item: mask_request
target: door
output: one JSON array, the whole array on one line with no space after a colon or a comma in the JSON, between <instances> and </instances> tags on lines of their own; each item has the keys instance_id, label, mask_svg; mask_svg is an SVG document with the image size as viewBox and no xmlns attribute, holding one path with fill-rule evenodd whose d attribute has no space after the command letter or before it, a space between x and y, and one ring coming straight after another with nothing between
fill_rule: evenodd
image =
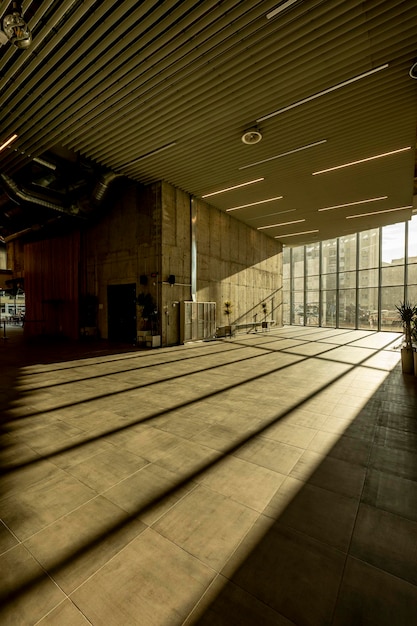
<instances>
[{"instance_id":1,"label":"door","mask_svg":"<svg viewBox=\"0 0 417 626\"><path fill-rule=\"evenodd\" d=\"M121 285L110 285L107 289L108 313L108 340L126 343L136 343L137 339L136 308L136 284L123 284Z\"/></svg>"}]
</instances>

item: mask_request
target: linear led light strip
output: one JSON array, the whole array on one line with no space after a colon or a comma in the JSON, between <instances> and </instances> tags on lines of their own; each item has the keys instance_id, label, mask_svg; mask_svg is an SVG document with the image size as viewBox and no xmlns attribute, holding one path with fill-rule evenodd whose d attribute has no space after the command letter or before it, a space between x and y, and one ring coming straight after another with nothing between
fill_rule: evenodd
<instances>
[{"instance_id":1,"label":"linear led light strip","mask_svg":"<svg viewBox=\"0 0 417 626\"><path fill-rule=\"evenodd\" d=\"M262 178L260 178L236 185L226 188L222 189L218 191L203 195L200 197L205 198L210 197L219 194L236 189L249 185L259 182L264 180L263 176Z\"/></svg>"},{"instance_id":2,"label":"linear led light strip","mask_svg":"<svg viewBox=\"0 0 417 626\"><path fill-rule=\"evenodd\" d=\"M256 122L259 123L273 117L311 101L355 82L372 75L390 66L388 63L385 64L359 75L337 84L324 90L280 109L257 119Z\"/></svg>"},{"instance_id":3,"label":"linear led light strip","mask_svg":"<svg viewBox=\"0 0 417 626\"><path fill-rule=\"evenodd\" d=\"M141 156L119 167L118 169L128 167L140 161L150 157L177 145L177 143L176 142L172 142L152 151Z\"/></svg>"},{"instance_id":4,"label":"linear led light strip","mask_svg":"<svg viewBox=\"0 0 417 626\"><path fill-rule=\"evenodd\" d=\"M253 221L263 219L277 215L279 215L291 212L295 212L297 210L295 209L290 209L282 211L271 213L273 214L259 215L253 218L248 218L247 221Z\"/></svg>"},{"instance_id":5,"label":"linear led light strip","mask_svg":"<svg viewBox=\"0 0 417 626\"><path fill-rule=\"evenodd\" d=\"M281 199L284 197L282 196L277 196L279 197L275 197L247 204L238 206L227 209L225 210L228 212L253 206L270 202Z\"/></svg>"},{"instance_id":6,"label":"linear led light strip","mask_svg":"<svg viewBox=\"0 0 417 626\"><path fill-rule=\"evenodd\" d=\"M347 163L336 166L322 170L318 171L312 173L313 177L315 175L324 173L352 166L358 164L381 158L406 151L411 149L411 145L403 148L384 153L383 153L362 159Z\"/></svg>"},{"instance_id":7,"label":"linear led light strip","mask_svg":"<svg viewBox=\"0 0 417 626\"><path fill-rule=\"evenodd\" d=\"M14 141L16 140L18 136L17 134L13 134L11 137L2 144L0 146L0 151L2 151L4 149Z\"/></svg>"},{"instance_id":8,"label":"linear led light strip","mask_svg":"<svg viewBox=\"0 0 417 626\"><path fill-rule=\"evenodd\" d=\"M278 14L298 1L299 0L287 0L287 1L278 6L278 7L267 14L265 18L270 19L274 17Z\"/></svg>"},{"instance_id":9,"label":"linear led light strip","mask_svg":"<svg viewBox=\"0 0 417 626\"><path fill-rule=\"evenodd\" d=\"M321 208L317 210L320 211L318 212L331 210L346 207L351 206L373 202L386 199L389 197L387 196L380 196L382 197L377 197L348 203L337 205Z\"/></svg>"},{"instance_id":10,"label":"linear led light strip","mask_svg":"<svg viewBox=\"0 0 417 626\"><path fill-rule=\"evenodd\" d=\"M311 230L300 232L290 233L292 234L278 235L273 238L281 239L285 237L289 237L303 235L320 232L319 231L318 229L314 229L316 230Z\"/></svg>"},{"instance_id":11,"label":"linear led light strip","mask_svg":"<svg viewBox=\"0 0 417 626\"><path fill-rule=\"evenodd\" d=\"M327 142L327 138L304 146L299 147L289 151L267 158L260 161L239 167L238 169L241 170L261 164L272 160L276 159L308 149Z\"/></svg>"},{"instance_id":12,"label":"linear led light strip","mask_svg":"<svg viewBox=\"0 0 417 626\"><path fill-rule=\"evenodd\" d=\"M283 226L290 225L298 223L301 223L307 221L304 219L298 219L300 220L288 221L290 222L279 223L271 225L259 227L256 229L261 230L266 229Z\"/></svg>"},{"instance_id":13,"label":"linear led light strip","mask_svg":"<svg viewBox=\"0 0 417 626\"><path fill-rule=\"evenodd\" d=\"M380 214L408 209L412 209L414 207L411 205L406 205L408 206L404 206L390 209L372 212L367 213L348 216L344 219L353 219L363 217Z\"/></svg>"}]
</instances>

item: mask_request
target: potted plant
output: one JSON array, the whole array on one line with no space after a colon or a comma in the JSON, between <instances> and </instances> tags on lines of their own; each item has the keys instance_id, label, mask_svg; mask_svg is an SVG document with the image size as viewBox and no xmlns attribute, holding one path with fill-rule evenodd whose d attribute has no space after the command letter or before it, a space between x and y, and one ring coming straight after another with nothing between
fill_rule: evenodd
<instances>
[{"instance_id":1,"label":"potted plant","mask_svg":"<svg viewBox=\"0 0 417 626\"><path fill-rule=\"evenodd\" d=\"M417 316L415 316L412 321L411 328L411 335L413 351L414 367L414 375L417 376Z\"/></svg>"},{"instance_id":2,"label":"potted plant","mask_svg":"<svg viewBox=\"0 0 417 626\"><path fill-rule=\"evenodd\" d=\"M413 374L414 370L414 362L412 342L412 324L414 319L417 314L417 306L413 305L409 301L405 301L395 306L399 314L404 330L404 343L401 349L401 353L402 369L403 373Z\"/></svg>"}]
</instances>

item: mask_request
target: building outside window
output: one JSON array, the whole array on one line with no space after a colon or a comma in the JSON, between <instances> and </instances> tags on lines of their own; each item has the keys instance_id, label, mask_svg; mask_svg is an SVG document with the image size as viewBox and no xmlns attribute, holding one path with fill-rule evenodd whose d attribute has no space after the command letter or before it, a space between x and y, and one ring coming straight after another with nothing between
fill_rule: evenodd
<instances>
[{"instance_id":1,"label":"building outside window","mask_svg":"<svg viewBox=\"0 0 417 626\"><path fill-rule=\"evenodd\" d=\"M400 331L401 325L396 308L401 301L410 300L413 304L417 304L417 214L409 222L396 224L318 243L290 248L284 247L283 256L284 286L284 324Z\"/></svg>"}]
</instances>

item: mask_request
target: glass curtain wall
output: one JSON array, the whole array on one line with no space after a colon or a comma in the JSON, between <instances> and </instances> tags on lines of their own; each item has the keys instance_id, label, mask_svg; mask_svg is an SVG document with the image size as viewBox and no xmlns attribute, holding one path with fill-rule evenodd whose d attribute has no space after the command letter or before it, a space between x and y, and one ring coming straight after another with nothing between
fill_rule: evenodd
<instances>
[{"instance_id":1,"label":"glass curtain wall","mask_svg":"<svg viewBox=\"0 0 417 626\"><path fill-rule=\"evenodd\" d=\"M284 324L383 330L402 330L395 306L402 301L408 300L417 305L417 214L411 221L392 225L314 244L290 248L284 247L283 253L284 291Z\"/></svg>"}]
</instances>

